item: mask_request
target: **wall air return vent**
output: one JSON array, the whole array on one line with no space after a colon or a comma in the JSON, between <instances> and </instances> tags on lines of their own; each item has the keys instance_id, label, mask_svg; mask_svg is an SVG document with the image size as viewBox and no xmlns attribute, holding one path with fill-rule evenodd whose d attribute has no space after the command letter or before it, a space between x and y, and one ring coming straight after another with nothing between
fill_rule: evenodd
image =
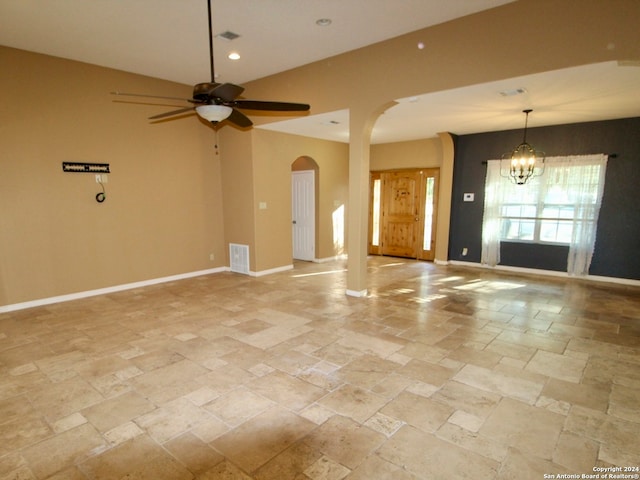
<instances>
[{"instance_id":1,"label":"wall air return vent","mask_svg":"<svg viewBox=\"0 0 640 480\"><path fill-rule=\"evenodd\" d=\"M248 245L235 244L231 243L229 245L230 269L233 272L244 274L249 274L249 249Z\"/></svg>"}]
</instances>

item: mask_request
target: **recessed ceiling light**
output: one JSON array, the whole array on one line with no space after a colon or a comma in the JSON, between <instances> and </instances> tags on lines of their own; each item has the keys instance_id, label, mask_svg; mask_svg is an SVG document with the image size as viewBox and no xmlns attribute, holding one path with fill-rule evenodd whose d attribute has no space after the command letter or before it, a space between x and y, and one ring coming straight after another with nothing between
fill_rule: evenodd
<instances>
[{"instance_id":1,"label":"recessed ceiling light","mask_svg":"<svg viewBox=\"0 0 640 480\"><path fill-rule=\"evenodd\" d=\"M230 54L229 52L228 58L232 60L238 60L241 58L239 53L235 52L231 52Z\"/></svg>"},{"instance_id":2,"label":"recessed ceiling light","mask_svg":"<svg viewBox=\"0 0 640 480\"><path fill-rule=\"evenodd\" d=\"M332 20L328 18L321 18L316 21L316 24L319 26L329 26L332 22Z\"/></svg>"}]
</instances>

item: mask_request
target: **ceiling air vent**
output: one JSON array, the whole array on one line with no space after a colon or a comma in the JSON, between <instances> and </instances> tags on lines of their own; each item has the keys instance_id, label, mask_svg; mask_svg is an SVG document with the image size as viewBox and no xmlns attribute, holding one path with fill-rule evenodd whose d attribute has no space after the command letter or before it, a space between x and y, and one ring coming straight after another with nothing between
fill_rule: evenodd
<instances>
[{"instance_id":1,"label":"ceiling air vent","mask_svg":"<svg viewBox=\"0 0 640 480\"><path fill-rule=\"evenodd\" d=\"M233 40L239 37L240 37L240 35L230 31L225 31L215 36L219 38L229 41Z\"/></svg>"},{"instance_id":2,"label":"ceiling air vent","mask_svg":"<svg viewBox=\"0 0 640 480\"><path fill-rule=\"evenodd\" d=\"M519 95L526 93L528 91L524 88L514 88L516 89L512 89L504 90L499 92L500 95L505 97Z\"/></svg>"}]
</instances>

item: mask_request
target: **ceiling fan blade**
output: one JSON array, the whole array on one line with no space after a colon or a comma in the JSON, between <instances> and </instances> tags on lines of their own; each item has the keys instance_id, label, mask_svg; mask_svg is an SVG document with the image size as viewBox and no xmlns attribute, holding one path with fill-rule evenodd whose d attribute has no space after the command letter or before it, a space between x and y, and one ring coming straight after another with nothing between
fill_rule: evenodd
<instances>
[{"instance_id":1,"label":"ceiling fan blade","mask_svg":"<svg viewBox=\"0 0 640 480\"><path fill-rule=\"evenodd\" d=\"M194 110L194 107L187 107L167 112L149 117L150 120L158 119L167 117Z\"/></svg>"},{"instance_id":2,"label":"ceiling fan blade","mask_svg":"<svg viewBox=\"0 0 640 480\"><path fill-rule=\"evenodd\" d=\"M148 98L167 99L171 100L190 101L189 99L181 98L177 97L161 96L149 95L145 94L127 93L116 91L113 92L109 92L113 95L123 96L127 96L142 97Z\"/></svg>"},{"instance_id":3,"label":"ceiling fan blade","mask_svg":"<svg viewBox=\"0 0 640 480\"><path fill-rule=\"evenodd\" d=\"M232 102L244 91L243 87L229 83L225 83L220 85L213 89L210 93L210 98L218 98L226 102Z\"/></svg>"},{"instance_id":4,"label":"ceiling fan blade","mask_svg":"<svg viewBox=\"0 0 640 480\"><path fill-rule=\"evenodd\" d=\"M231 115L225 119L229 121L240 127L244 128L252 126L253 122L245 115L239 111L233 108Z\"/></svg>"},{"instance_id":5,"label":"ceiling fan blade","mask_svg":"<svg viewBox=\"0 0 640 480\"><path fill-rule=\"evenodd\" d=\"M233 105L238 108L256 110L279 111L307 111L310 109L310 105L306 104L283 102L248 100L241 99L235 101Z\"/></svg>"}]
</instances>

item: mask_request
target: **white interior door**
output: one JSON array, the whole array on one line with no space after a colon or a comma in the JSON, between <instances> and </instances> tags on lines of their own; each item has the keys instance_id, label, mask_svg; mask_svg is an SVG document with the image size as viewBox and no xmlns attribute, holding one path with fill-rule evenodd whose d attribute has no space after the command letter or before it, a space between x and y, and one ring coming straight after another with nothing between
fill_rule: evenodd
<instances>
[{"instance_id":1,"label":"white interior door","mask_svg":"<svg viewBox=\"0 0 640 480\"><path fill-rule=\"evenodd\" d=\"M312 261L315 257L315 173L312 169L308 171L296 171L292 172L292 230L293 258L301 260Z\"/></svg>"}]
</instances>

